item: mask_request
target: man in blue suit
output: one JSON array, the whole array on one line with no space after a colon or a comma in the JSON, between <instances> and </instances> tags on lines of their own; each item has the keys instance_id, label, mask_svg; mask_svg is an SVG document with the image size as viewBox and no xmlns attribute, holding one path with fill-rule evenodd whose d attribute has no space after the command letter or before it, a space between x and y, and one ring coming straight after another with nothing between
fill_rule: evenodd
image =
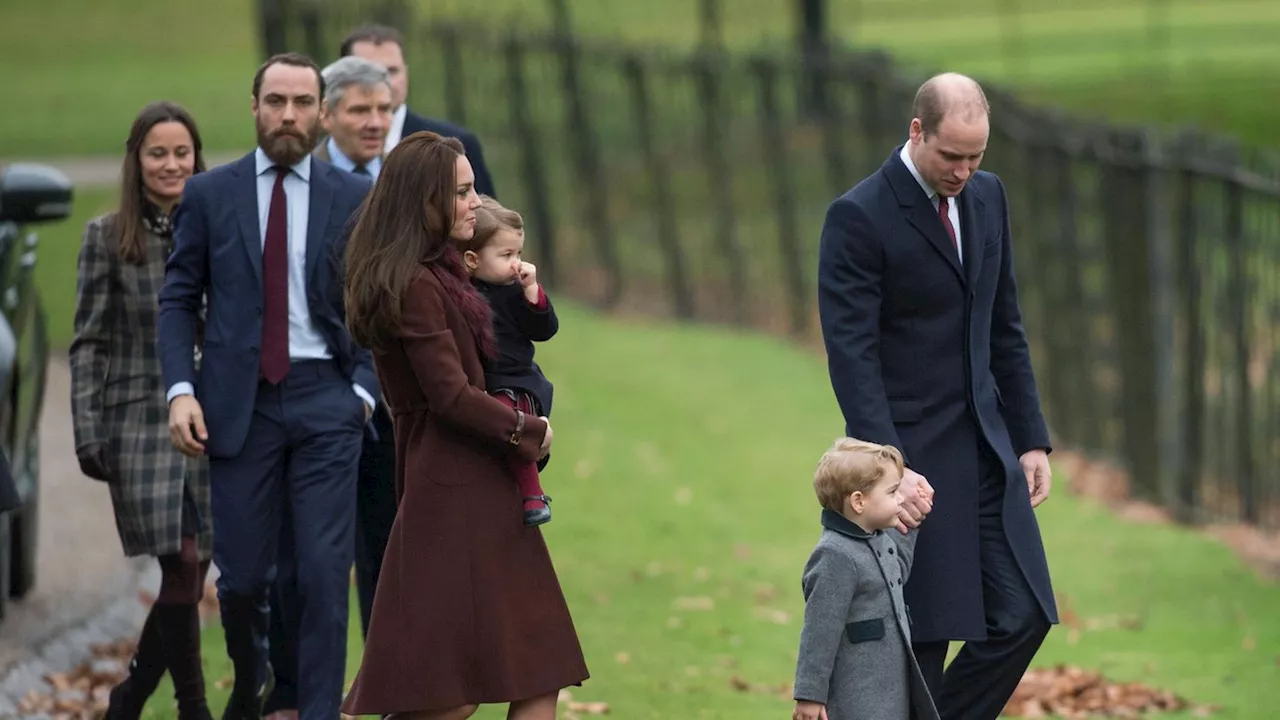
<instances>
[{"instance_id":1,"label":"man in blue suit","mask_svg":"<svg viewBox=\"0 0 1280 720\"><path fill-rule=\"evenodd\" d=\"M914 648L942 718L995 720L1058 616L1034 508L1050 494L1049 437L1041 409L1017 300L1006 194L998 176L978 170L989 139L989 107L979 84L961 75L945 74L930 79L917 92L908 143L896 149L880 169L831 204L822 231L819 266L819 306L832 384L850 436L900 448L908 464L903 483L902 530L920 525L912 572L904 590L910 610ZM951 665L943 670L949 642L966 641Z\"/></svg>"},{"instance_id":2,"label":"man in blue suit","mask_svg":"<svg viewBox=\"0 0 1280 720\"><path fill-rule=\"evenodd\" d=\"M272 57L255 74L252 99L259 148L242 159L200 175L187 185L175 218L175 245L159 300L159 346L170 405L170 432L176 446L189 455L210 456L215 563L219 568L218 593L228 652L236 677L223 719L260 718L273 673L268 662L269 590L275 575L282 519L290 517L299 593L298 644L300 716L306 720L331 720L338 716L345 670L349 573L353 558L355 487L362 435L380 394L370 355L351 341L344 320L342 256L350 219L370 187L368 181L310 157L319 135L320 70L306 55L286 54ZM199 377L191 355L203 298L208 297Z\"/></svg>"}]
</instances>

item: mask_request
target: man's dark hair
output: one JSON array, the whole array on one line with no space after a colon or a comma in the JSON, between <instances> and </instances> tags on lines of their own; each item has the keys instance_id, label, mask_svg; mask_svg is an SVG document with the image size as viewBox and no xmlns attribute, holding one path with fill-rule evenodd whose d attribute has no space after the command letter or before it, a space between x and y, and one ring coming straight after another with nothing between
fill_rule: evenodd
<instances>
[{"instance_id":1,"label":"man's dark hair","mask_svg":"<svg viewBox=\"0 0 1280 720\"><path fill-rule=\"evenodd\" d=\"M386 43L394 43L400 47L403 54L404 49L403 36L399 30L385 25L369 24L357 28L349 33L343 41L340 47L340 56L348 56L352 54L354 44L361 42L370 42L377 46Z\"/></svg>"},{"instance_id":2,"label":"man's dark hair","mask_svg":"<svg viewBox=\"0 0 1280 720\"><path fill-rule=\"evenodd\" d=\"M272 55L259 67L254 76L252 89L253 97L258 100L264 74L269 67L277 64L281 64L312 69L316 76L318 88L318 95L323 93L324 83L320 68L309 56L294 52Z\"/></svg>"}]
</instances>

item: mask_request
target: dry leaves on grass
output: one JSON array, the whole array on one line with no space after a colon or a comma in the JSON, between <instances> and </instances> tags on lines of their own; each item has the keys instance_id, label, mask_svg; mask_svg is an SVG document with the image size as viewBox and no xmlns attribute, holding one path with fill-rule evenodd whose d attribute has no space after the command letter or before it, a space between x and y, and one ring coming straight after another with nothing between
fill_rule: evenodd
<instances>
[{"instance_id":1,"label":"dry leaves on grass","mask_svg":"<svg viewBox=\"0 0 1280 720\"><path fill-rule=\"evenodd\" d=\"M91 720L100 716L106 710L110 689L123 680L136 647L136 642L133 638L105 644L92 646L90 659L67 671L49 673L44 678L47 688L29 690L17 707L18 716L38 715L50 717L54 720ZM200 617L205 621L218 616L218 606L215 587L209 583L199 607ZM154 597L144 591L138 594L138 603L148 607L154 602Z\"/></svg>"},{"instance_id":2,"label":"dry leaves on grass","mask_svg":"<svg viewBox=\"0 0 1280 720\"><path fill-rule=\"evenodd\" d=\"M134 649L133 641L120 641L92 647L92 658L68 672L56 672L47 674L44 679L49 687L43 691L31 689L18 705L18 715L44 715L59 720L92 720L105 711L111 688L122 680Z\"/></svg>"},{"instance_id":3,"label":"dry leaves on grass","mask_svg":"<svg viewBox=\"0 0 1280 720\"><path fill-rule=\"evenodd\" d=\"M1060 665L1052 668L1036 668L1027 671L1002 713L1003 717L1044 718L1057 715L1067 720L1090 718L1137 718L1150 713L1190 709L1196 717L1210 717L1213 709L1207 706L1192 707L1190 703L1171 692L1154 689L1136 682L1120 683L1109 681L1096 672L1071 666Z\"/></svg>"}]
</instances>

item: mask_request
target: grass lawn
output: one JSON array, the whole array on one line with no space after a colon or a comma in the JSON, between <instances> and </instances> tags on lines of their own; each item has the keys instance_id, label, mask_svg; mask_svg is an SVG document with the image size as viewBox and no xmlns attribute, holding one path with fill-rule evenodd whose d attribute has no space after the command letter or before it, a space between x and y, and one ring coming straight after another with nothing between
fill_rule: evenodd
<instances>
[{"instance_id":1,"label":"grass lawn","mask_svg":"<svg viewBox=\"0 0 1280 720\"><path fill-rule=\"evenodd\" d=\"M539 352L541 362L557 383L557 459L546 475L547 488L557 498L555 519L545 530L586 651L593 677L574 698L607 701L617 718L786 718L790 703L777 689L791 681L802 611L798 575L819 529L810 483L813 463L841 426L820 359L767 337L744 336L708 329L606 319L565 304L561 335ZM1121 524L1099 507L1059 494L1040 511L1058 592L1086 627L1077 635L1060 626L1053 631L1037 663L1069 663L1098 668L1115 679L1140 680L1222 708L1219 718L1272 718L1280 628L1280 588L1258 581L1220 545L1183 529ZM210 685L230 674L217 624L204 632ZM148 718L173 717L167 689L153 701ZM350 668L358 663L358 621L353 613ZM745 692L732 688L734 676L762 689ZM1141 630L1120 629L1117 618L1139 619ZM210 688L216 710L227 690ZM502 717L497 708L488 708L479 717Z\"/></svg>"},{"instance_id":2,"label":"grass lawn","mask_svg":"<svg viewBox=\"0 0 1280 720\"><path fill-rule=\"evenodd\" d=\"M737 334L705 327L605 319L561 300L562 333L539 351L539 360L557 384L557 459L545 477L557 514L546 531L594 676L574 697L608 702L617 718L785 718L790 702L778 690L792 678L802 608L798 575L819 529L810 480L814 461L843 425L829 391L823 360L770 337ZM1037 659L1040 664L1069 663L1099 669L1115 679L1138 680L1178 692L1196 702L1221 705L1223 718L1270 718L1273 713L1280 642L1280 587L1256 579L1223 547L1189 530L1121 524L1100 508L1060 493L1040 511L1058 592L1084 628L1076 633L1057 627ZM65 348L70 335L75 255L84 218L110 205L110 192L84 192L77 198L77 218L43 231L39 275L57 348ZM207 672L214 709L220 708L227 690L217 682L230 676L217 624L205 630ZM150 718L173 717L167 684L150 707ZM353 614L349 667L354 670L359 658L358 621ZM734 690L735 676L759 690ZM492 707L479 717L501 717Z\"/></svg>"},{"instance_id":3,"label":"grass lawn","mask_svg":"<svg viewBox=\"0 0 1280 720\"><path fill-rule=\"evenodd\" d=\"M1192 122L1274 146L1268 101L1280 90L1280 77L1262 70L1280 59L1280 45L1270 41L1280 30L1280 0L1179 1L1156 5L1148 0L1131 0L1059 10L1046 0L1023 0L1018 15L1001 14L1002 0L979 0L931 19L909 11L906 0L830 0L832 32L853 44L888 48L908 63L930 68L946 67L1017 85L1038 101L1065 105L1079 112L1131 121ZM0 158L112 153L120 147L135 111L150 99L169 98L185 104L200 121L208 147L221 150L243 148L253 140L248 113L248 82L258 57L251 0L226 0L216 3L165 3L158 0L117 0L107 4L84 0L10 0L0 23L0 64L23 69L8 75L7 98L20 112L0 113ZM664 0L665 7L614 0L568 0L581 32L677 46L693 44L698 36L698 4L687 0ZM737 48L788 42L792 33L791 0L733 0L724 4L723 26L728 43ZM468 16L499 25L516 17L524 27L546 27L548 3L510 0L480 4L446 0L418 0L424 15ZM1148 18L1167 17L1167 34L1153 37ZM420 63L436 61L431 48L410 48ZM415 85L418 104L438 91ZM1153 8L1168 6L1166 16L1151 15Z\"/></svg>"}]
</instances>

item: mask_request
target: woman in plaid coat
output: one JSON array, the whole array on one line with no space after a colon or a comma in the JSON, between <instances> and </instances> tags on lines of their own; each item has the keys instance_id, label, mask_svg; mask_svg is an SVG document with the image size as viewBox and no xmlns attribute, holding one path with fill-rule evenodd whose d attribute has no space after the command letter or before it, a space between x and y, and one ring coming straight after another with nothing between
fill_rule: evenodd
<instances>
[{"instance_id":1,"label":"woman in plaid coat","mask_svg":"<svg viewBox=\"0 0 1280 720\"><path fill-rule=\"evenodd\" d=\"M209 719L200 655L198 603L202 599L211 550L210 502L206 460L186 459L169 441L168 410L157 351L158 296L172 244L170 216L190 175L204 170L199 133L189 113L173 103L157 102L144 107L134 122L126 144L119 209L88 222L79 256L74 340L70 352L75 443L81 470L88 476L108 484L125 555L156 555L162 570L161 589L145 623L127 678L111 692L107 719L136 719L166 671L171 674L181 720Z\"/></svg>"}]
</instances>

